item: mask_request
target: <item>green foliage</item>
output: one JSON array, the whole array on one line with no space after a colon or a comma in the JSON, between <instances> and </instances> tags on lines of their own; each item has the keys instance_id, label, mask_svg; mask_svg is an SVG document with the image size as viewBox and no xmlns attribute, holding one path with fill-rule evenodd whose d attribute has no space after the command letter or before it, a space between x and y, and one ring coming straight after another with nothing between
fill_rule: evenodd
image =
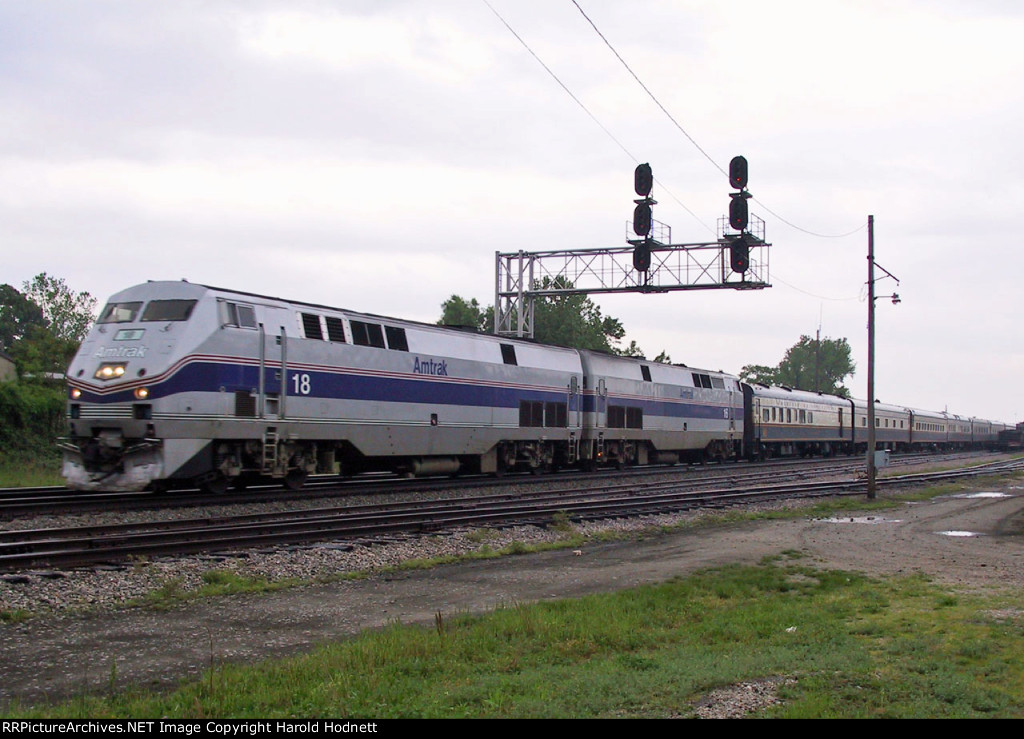
<instances>
[{"instance_id":1,"label":"green foliage","mask_svg":"<svg viewBox=\"0 0 1024 739\"><path fill-rule=\"evenodd\" d=\"M39 306L9 284L0 285L0 350L8 351L34 327L45 327L45 322L42 310Z\"/></svg>"},{"instance_id":2,"label":"green foliage","mask_svg":"<svg viewBox=\"0 0 1024 739\"><path fill-rule=\"evenodd\" d=\"M771 367L763 365L744 365L740 372L740 377L743 382L770 386L779 384L777 380L778 371L777 367Z\"/></svg>"},{"instance_id":3,"label":"green foliage","mask_svg":"<svg viewBox=\"0 0 1024 739\"><path fill-rule=\"evenodd\" d=\"M945 591L918 578L877 580L855 573L819 569L781 561L773 565L725 567L660 584L576 599L505 605L481 617L436 613L427 627L392 625L331 644L305 655L247 666L211 663L210 673L172 692L138 690L122 696L86 697L68 704L13 711L9 715L88 718L96 716L193 718L205 716L264 719L293 716L377 717L665 718L694 716L716 689L751 682L774 686L780 701L738 707L756 717L815 718L1024 717L1024 634L1018 622L991 615L1019 603L1011 594L947 598ZM203 578L220 583L222 575Z\"/></svg>"},{"instance_id":4,"label":"green foliage","mask_svg":"<svg viewBox=\"0 0 1024 739\"><path fill-rule=\"evenodd\" d=\"M0 463L7 462L25 465L25 458L37 459L56 456L56 439L65 430L65 399L63 389L58 387L17 382L0 383Z\"/></svg>"},{"instance_id":5,"label":"green foliage","mask_svg":"<svg viewBox=\"0 0 1024 739\"><path fill-rule=\"evenodd\" d=\"M493 332L494 320L494 314L493 307L488 307L485 311L480 305L478 301L474 298L468 301L458 295L453 295L442 303L442 316L438 323L440 325L455 327L471 327L484 332Z\"/></svg>"},{"instance_id":6,"label":"green foliage","mask_svg":"<svg viewBox=\"0 0 1024 739\"><path fill-rule=\"evenodd\" d=\"M79 343L84 339L95 316L97 301L89 292L78 293L70 289L63 278L50 277L44 272L23 285L26 297L42 309L49 331L57 340L75 343Z\"/></svg>"},{"instance_id":7,"label":"green foliage","mask_svg":"<svg viewBox=\"0 0 1024 739\"><path fill-rule=\"evenodd\" d=\"M35 381L44 381L48 374L62 374L85 336L94 318L97 301L88 292L76 293L69 288L63 279L50 277L44 272L24 284L22 293L9 285L0 286L0 344L15 362L21 377Z\"/></svg>"},{"instance_id":8,"label":"green foliage","mask_svg":"<svg viewBox=\"0 0 1024 739\"><path fill-rule=\"evenodd\" d=\"M619 319L604 315L600 307L583 294L544 297L535 302L534 337L538 342L571 348L595 350L630 357L643 357L644 353L634 340L627 347L619 348L625 336L625 330ZM470 326L482 331L492 332L494 328L494 307L490 306L484 309L475 298L467 300L455 294L442 303L442 316L437 324L452 326ZM562 278L546 277L534 285L535 289L571 289L573 284ZM671 358L663 350L654 361L669 363Z\"/></svg>"},{"instance_id":9,"label":"green foliage","mask_svg":"<svg viewBox=\"0 0 1024 739\"><path fill-rule=\"evenodd\" d=\"M746 365L741 369L740 376L743 381L768 385L783 385L797 389L849 397L849 390L842 384L844 379L855 371L855 365L852 360L852 351L846 339L816 339L803 335L796 344L789 348L777 368L760 365Z\"/></svg>"}]
</instances>

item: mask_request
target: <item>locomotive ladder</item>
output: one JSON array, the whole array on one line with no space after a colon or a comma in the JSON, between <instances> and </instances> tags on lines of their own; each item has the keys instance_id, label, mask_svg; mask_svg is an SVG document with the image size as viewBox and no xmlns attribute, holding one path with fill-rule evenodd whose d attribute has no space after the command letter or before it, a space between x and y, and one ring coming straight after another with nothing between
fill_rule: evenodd
<instances>
[{"instance_id":1,"label":"locomotive ladder","mask_svg":"<svg viewBox=\"0 0 1024 739\"><path fill-rule=\"evenodd\" d=\"M267 473L271 473L276 469L278 461L278 435L275 428L268 428L264 431L262 454L262 472Z\"/></svg>"}]
</instances>

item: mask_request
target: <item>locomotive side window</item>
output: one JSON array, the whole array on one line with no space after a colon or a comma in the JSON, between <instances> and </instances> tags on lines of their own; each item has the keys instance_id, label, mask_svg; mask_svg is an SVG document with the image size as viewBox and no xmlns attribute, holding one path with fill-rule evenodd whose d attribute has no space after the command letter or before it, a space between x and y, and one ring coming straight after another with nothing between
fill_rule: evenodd
<instances>
[{"instance_id":1,"label":"locomotive side window","mask_svg":"<svg viewBox=\"0 0 1024 739\"><path fill-rule=\"evenodd\" d=\"M301 313L301 319L305 338L310 339L322 340L324 338L319 316L315 314Z\"/></svg>"},{"instance_id":2,"label":"locomotive side window","mask_svg":"<svg viewBox=\"0 0 1024 739\"><path fill-rule=\"evenodd\" d=\"M607 413L607 426L610 428L618 428L643 429L643 415L642 408L629 406L609 406Z\"/></svg>"},{"instance_id":3,"label":"locomotive side window","mask_svg":"<svg viewBox=\"0 0 1024 739\"><path fill-rule=\"evenodd\" d=\"M385 332L389 349L403 351L408 351L408 346L405 328L385 326Z\"/></svg>"},{"instance_id":4,"label":"locomotive side window","mask_svg":"<svg viewBox=\"0 0 1024 739\"><path fill-rule=\"evenodd\" d=\"M540 401L528 401L524 400L520 402L520 427L542 427L544 424L544 403Z\"/></svg>"},{"instance_id":5,"label":"locomotive side window","mask_svg":"<svg viewBox=\"0 0 1024 739\"><path fill-rule=\"evenodd\" d=\"M340 318L329 316L325 316L328 338L331 342L342 343L346 343L343 323Z\"/></svg>"},{"instance_id":6,"label":"locomotive side window","mask_svg":"<svg viewBox=\"0 0 1024 739\"><path fill-rule=\"evenodd\" d=\"M517 361L515 349L515 346L510 344L500 344L503 361L506 364L517 365Z\"/></svg>"},{"instance_id":7,"label":"locomotive side window","mask_svg":"<svg viewBox=\"0 0 1024 739\"><path fill-rule=\"evenodd\" d=\"M226 305L228 317L227 325L253 329L257 328L254 306L228 302Z\"/></svg>"},{"instance_id":8,"label":"locomotive side window","mask_svg":"<svg viewBox=\"0 0 1024 739\"><path fill-rule=\"evenodd\" d=\"M694 387L699 388L711 389L713 386L712 379L709 375L695 372L692 375ZM724 389L724 384L722 386Z\"/></svg>"},{"instance_id":9,"label":"locomotive side window","mask_svg":"<svg viewBox=\"0 0 1024 739\"><path fill-rule=\"evenodd\" d=\"M716 389L725 389L725 384L723 378L719 377L709 377L712 383L712 387Z\"/></svg>"},{"instance_id":10,"label":"locomotive side window","mask_svg":"<svg viewBox=\"0 0 1024 739\"><path fill-rule=\"evenodd\" d=\"M141 318L142 322L187 321L193 309L196 304L197 300L153 300L148 303Z\"/></svg>"},{"instance_id":11,"label":"locomotive side window","mask_svg":"<svg viewBox=\"0 0 1024 739\"><path fill-rule=\"evenodd\" d=\"M353 335L353 343L362 346L370 346L380 348L385 348L383 329L380 324L374 324L358 321L351 321L350 323Z\"/></svg>"},{"instance_id":12,"label":"locomotive side window","mask_svg":"<svg viewBox=\"0 0 1024 739\"><path fill-rule=\"evenodd\" d=\"M125 302L123 303L110 303L106 305L97 322L101 324L114 323L124 323L134 321L137 314L142 305L142 302Z\"/></svg>"},{"instance_id":13,"label":"locomotive side window","mask_svg":"<svg viewBox=\"0 0 1024 739\"><path fill-rule=\"evenodd\" d=\"M649 366L641 365L641 370L642 376L644 381L651 382L652 380Z\"/></svg>"},{"instance_id":14,"label":"locomotive side window","mask_svg":"<svg viewBox=\"0 0 1024 739\"><path fill-rule=\"evenodd\" d=\"M567 403L550 402L545 404L544 415L544 427L564 428L568 426Z\"/></svg>"},{"instance_id":15,"label":"locomotive side window","mask_svg":"<svg viewBox=\"0 0 1024 739\"><path fill-rule=\"evenodd\" d=\"M643 417L642 408L636 407L626 407L626 428L641 429L643 428Z\"/></svg>"}]
</instances>

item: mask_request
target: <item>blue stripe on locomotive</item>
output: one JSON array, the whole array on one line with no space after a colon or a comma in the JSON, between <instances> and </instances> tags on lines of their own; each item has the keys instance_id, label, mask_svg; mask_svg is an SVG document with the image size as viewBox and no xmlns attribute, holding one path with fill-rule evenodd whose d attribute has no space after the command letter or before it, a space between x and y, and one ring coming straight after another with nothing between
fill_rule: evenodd
<instances>
[{"instance_id":1,"label":"blue stripe on locomotive","mask_svg":"<svg viewBox=\"0 0 1024 739\"><path fill-rule=\"evenodd\" d=\"M289 368L286 393L289 397L380 402L418 403L511 408L517 408L521 400L553 401L566 399L568 391L526 387L479 385L468 380L439 380L432 376L422 378L384 376ZM166 380L148 386L147 403L183 392L254 391L259 385L259 366L236 363L206 362L189 362ZM129 390L100 396L83 389L82 401L100 403L122 403L135 401L133 391ZM265 392L273 394L281 392L278 367L266 367L265 372ZM309 376L310 393L305 394L292 392L294 377L303 375Z\"/></svg>"},{"instance_id":2,"label":"blue stripe on locomotive","mask_svg":"<svg viewBox=\"0 0 1024 739\"><path fill-rule=\"evenodd\" d=\"M392 402L508 408L517 408L521 400L558 401L567 399L566 391L524 387L480 385L468 380L385 376L289 368L286 392L289 397L378 402ZM259 385L259 367L253 364L194 361L186 364L168 378L148 386L147 403L182 392L254 391ZM641 408L646 417L724 420L727 406L608 395L604 402L610 404ZM101 404L136 402L132 389L101 396L84 389L81 401ZM265 367L265 391L273 395L281 391L278 367ZM311 392L306 395L292 392L294 377L309 375ZM597 399L591 393L583 396L583 412L596 413ZM573 403L569 410L574 412L578 410ZM734 407L734 416L742 410Z\"/></svg>"}]
</instances>

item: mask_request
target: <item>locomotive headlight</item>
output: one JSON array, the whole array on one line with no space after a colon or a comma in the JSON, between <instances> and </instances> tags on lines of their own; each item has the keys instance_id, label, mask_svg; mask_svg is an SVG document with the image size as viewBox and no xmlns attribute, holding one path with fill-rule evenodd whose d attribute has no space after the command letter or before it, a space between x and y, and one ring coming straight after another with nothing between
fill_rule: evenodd
<instances>
[{"instance_id":1,"label":"locomotive headlight","mask_svg":"<svg viewBox=\"0 0 1024 739\"><path fill-rule=\"evenodd\" d=\"M77 400L81 397L82 393L80 389L76 388L71 388L70 395L71 399Z\"/></svg>"},{"instance_id":2,"label":"locomotive headlight","mask_svg":"<svg viewBox=\"0 0 1024 739\"><path fill-rule=\"evenodd\" d=\"M103 363L97 370L94 375L95 379L108 380L122 377L125 373L126 369L126 363Z\"/></svg>"},{"instance_id":3,"label":"locomotive headlight","mask_svg":"<svg viewBox=\"0 0 1024 739\"><path fill-rule=\"evenodd\" d=\"M149 394L148 388L142 387L135 389L134 394L135 398L141 400L146 399Z\"/></svg>"}]
</instances>

